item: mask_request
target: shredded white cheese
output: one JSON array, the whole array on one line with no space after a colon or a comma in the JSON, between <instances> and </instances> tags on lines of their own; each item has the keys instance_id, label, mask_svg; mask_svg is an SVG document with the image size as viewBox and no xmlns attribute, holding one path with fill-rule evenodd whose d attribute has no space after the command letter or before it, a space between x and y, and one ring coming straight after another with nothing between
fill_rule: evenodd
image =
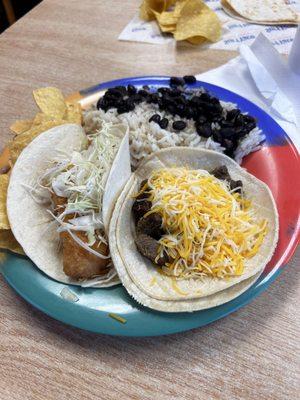
<instances>
[{"instance_id":1,"label":"shredded white cheese","mask_svg":"<svg viewBox=\"0 0 300 400\"><path fill-rule=\"evenodd\" d=\"M184 168L168 168L154 171L148 180L152 208L149 213L158 212L162 216L165 233L160 240L160 257L165 252L169 255L172 261L161 268L163 273L179 278L210 276L220 278L240 275L243 273L245 260L254 256L258 251L263 241L267 231L267 220L259 221L249 200L244 199L240 194L230 190L228 182L219 180L204 170L191 170Z\"/></svg>"}]
</instances>

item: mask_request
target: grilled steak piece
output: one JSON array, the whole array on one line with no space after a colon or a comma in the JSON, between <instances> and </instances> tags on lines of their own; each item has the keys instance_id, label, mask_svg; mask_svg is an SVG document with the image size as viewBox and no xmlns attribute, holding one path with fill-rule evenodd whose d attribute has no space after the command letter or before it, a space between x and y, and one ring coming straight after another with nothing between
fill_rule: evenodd
<instances>
[{"instance_id":1,"label":"grilled steak piece","mask_svg":"<svg viewBox=\"0 0 300 400\"><path fill-rule=\"evenodd\" d=\"M137 235L135 242L139 251L143 256L147 258L155 264L159 266L163 266L164 265L169 261L169 257L165 254L161 257L156 260L156 258L158 254L160 245L159 245L158 241L149 236L149 235L140 233L142 234Z\"/></svg>"},{"instance_id":2,"label":"grilled steak piece","mask_svg":"<svg viewBox=\"0 0 300 400\"><path fill-rule=\"evenodd\" d=\"M216 168L210 172L213 175L218 179L223 180L225 180L229 182L230 189L232 190L237 188L239 188L235 191L241 194L242 193L243 185L242 181L240 180L234 181L231 177L226 166L225 165Z\"/></svg>"}]
</instances>

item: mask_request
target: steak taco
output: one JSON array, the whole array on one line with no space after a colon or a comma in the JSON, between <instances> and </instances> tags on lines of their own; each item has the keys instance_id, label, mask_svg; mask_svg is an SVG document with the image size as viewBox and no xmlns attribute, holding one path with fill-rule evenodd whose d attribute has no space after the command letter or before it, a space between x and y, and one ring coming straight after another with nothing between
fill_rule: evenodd
<instances>
[{"instance_id":1,"label":"steak taco","mask_svg":"<svg viewBox=\"0 0 300 400\"><path fill-rule=\"evenodd\" d=\"M136 170L117 201L110 226L109 237L112 259L122 282L130 294L141 304L162 311L192 311L207 308L227 302L242 293L257 279L272 256L278 240L278 216L275 203L269 188L263 183L243 169L227 156L209 150L184 148L173 148L160 151L147 158L143 164Z\"/></svg>"}]
</instances>

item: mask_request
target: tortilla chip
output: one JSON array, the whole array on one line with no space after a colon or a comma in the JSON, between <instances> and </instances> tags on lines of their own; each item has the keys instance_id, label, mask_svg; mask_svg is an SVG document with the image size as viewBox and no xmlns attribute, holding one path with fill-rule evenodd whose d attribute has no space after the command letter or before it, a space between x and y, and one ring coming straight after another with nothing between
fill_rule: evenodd
<instances>
[{"instance_id":1,"label":"tortilla chip","mask_svg":"<svg viewBox=\"0 0 300 400\"><path fill-rule=\"evenodd\" d=\"M41 88L33 91L33 95L36 103L42 112L56 119L62 119L67 109L62 92L58 89L53 87L48 87L44 88Z\"/></svg>"},{"instance_id":2,"label":"tortilla chip","mask_svg":"<svg viewBox=\"0 0 300 400\"><path fill-rule=\"evenodd\" d=\"M161 13L168 10L171 6L175 4L176 0L144 0L140 7L140 18L147 21L151 21L151 20L155 19L155 12L160 14Z\"/></svg>"},{"instance_id":3,"label":"tortilla chip","mask_svg":"<svg viewBox=\"0 0 300 400\"><path fill-rule=\"evenodd\" d=\"M202 43L204 39L214 42L218 41L221 36L221 24L216 14L201 0L189 0L185 2L181 12L174 35L176 40L188 40L193 43L196 44Z\"/></svg>"},{"instance_id":4,"label":"tortilla chip","mask_svg":"<svg viewBox=\"0 0 300 400\"><path fill-rule=\"evenodd\" d=\"M56 118L51 116L44 113L37 113L34 119L33 120L32 127L42 125L45 123L49 122L53 122L56 121Z\"/></svg>"},{"instance_id":5,"label":"tortilla chip","mask_svg":"<svg viewBox=\"0 0 300 400\"><path fill-rule=\"evenodd\" d=\"M6 174L2 174L4 175L0 175L0 229L10 229L10 226L9 221L7 215L6 207L7 191L9 180L9 176Z\"/></svg>"},{"instance_id":6,"label":"tortilla chip","mask_svg":"<svg viewBox=\"0 0 300 400\"><path fill-rule=\"evenodd\" d=\"M22 133L30 129L32 125L33 120L18 120L10 126L10 130L17 135Z\"/></svg>"},{"instance_id":7,"label":"tortilla chip","mask_svg":"<svg viewBox=\"0 0 300 400\"><path fill-rule=\"evenodd\" d=\"M8 144L10 155L10 160L13 165L22 151L31 141L41 133L53 127L60 125L65 124L65 121L61 120L56 120L54 121L49 121L39 125L33 127L29 130L19 135L12 141Z\"/></svg>"},{"instance_id":8,"label":"tortilla chip","mask_svg":"<svg viewBox=\"0 0 300 400\"><path fill-rule=\"evenodd\" d=\"M66 102L67 110L66 114L64 117L65 120L70 123L80 124L81 126L82 122L82 112L81 107L79 103Z\"/></svg>"},{"instance_id":9,"label":"tortilla chip","mask_svg":"<svg viewBox=\"0 0 300 400\"><path fill-rule=\"evenodd\" d=\"M176 25L160 25L160 28L162 32L167 33L174 33L176 29Z\"/></svg>"},{"instance_id":10,"label":"tortilla chip","mask_svg":"<svg viewBox=\"0 0 300 400\"><path fill-rule=\"evenodd\" d=\"M22 248L16 240L14 236L13 235L11 230L0 230L0 249L6 249L18 254L24 255L25 254Z\"/></svg>"},{"instance_id":11,"label":"tortilla chip","mask_svg":"<svg viewBox=\"0 0 300 400\"><path fill-rule=\"evenodd\" d=\"M176 26L178 18L178 16L176 16L174 12L170 11L166 12L161 12L163 13L154 12L154 14L160 26L169 25L174 25Z\"/></svg>"}]
</instances>

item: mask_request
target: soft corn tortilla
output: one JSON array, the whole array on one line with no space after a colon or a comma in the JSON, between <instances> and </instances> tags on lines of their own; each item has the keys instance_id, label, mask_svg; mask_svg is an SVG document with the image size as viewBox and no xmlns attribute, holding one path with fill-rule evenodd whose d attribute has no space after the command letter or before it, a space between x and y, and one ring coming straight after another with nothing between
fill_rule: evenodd
<instances>
[{"instance_id":1,"label":"soft corn tortilla","mask_svg":"<svg viewBox=\"0 0 300 400\"><path fill-rule=\"evenodd\" d=\"M294 25L300 22L300 17L293 9L288 6L284 0L254 0L250 1L246 0L221 0L221 4L224 10L232 17L243 21L256 23L257 24L271 25L286 24L290 24Z\"/></svg>"},{"instance_id":2,"label":"soft corn tortilla","mask_svg":"<svg viewBox=\"0 0 300 400\"><path fill-rule=\"evenodd\" d=\"M198 299L213 295L255 276L257 278L271 258L275 249L278 238L278 215L273 197L267 185L248 173L227 156L216 152L202 149L182 148L170 148L158 152L149 157L145 161L136 171L131 179L129 188L123 200L118 202L113 214L118 214L118 219L115 225L115 230L110 229L109 238L111 247L115 240L117 250L123 261L126 271L134 285L147 296L153 299L165 301L173 301ZM242 180L246 198L250 199L260 218L266 218L268 222L268 232L260 249L259 253L245 263L245 270L242 275L228 279L219 279L206 276L201 279L193 279L179 280L160 274L151 262L140 254L136 247L134 239L135 235L135 228L131 210L134 201L132 197L137 191L141 181L149 176L153 170L164 167L183 166L195 169L205 169L209 171L221 165L226 165L232 178L236 180ZM112 258L122 282L126 285L122 280L122 271L116 259L115 248L111 248Z\"/></svg>"},{"instance_id":3,"label":"soft corn tortilla","mask_svg":"<svg viewBox=\"0 0 300 400\"><path fill-rule=\"evenodd\" d=\"M79 151L86 142L86 136L83 130L79 125L67 124L49 130L40 135L25 148L19 157L12 171L7 196L7 209L10 225L14 235L28 257L47 275L60 282L82 286L104 287L119 284L118 276L112 277L112 271L108 274L93 279L79 282L64 275L62 254L59 250L59 235L57 231L57 225L47 211L48 205L38 204L31 196L26 186L32 187L54 159L65 158L74 151ZM114 129L114 134L123 138L121 144L110 171L103 200L103 218L107 229L111 213L116 199L130 175L129 148L127 127L120 125ZM118 171L118 179L116 179L116 171Z\"/></svg>"},{"instance_id":4,"label":"soft corn tortilla","mask_svg":"<svg viewBox=\"0 0 300 400\"><path fill-rule=\"evenodd\" d=\"M133 175L126 185L122 193L118 199L110 223L109 233L110 247L115 267L122 283L130 295L140 304L155 310L165 312L189 312L201 310L217 306L225 303L237 297L248 289L259 277L262 271L251 277L227 289L214 294L196 299L165 300L160 300L150 297L135 284L131 278L126 268L126 264L123 259L118 249L117 242L116 229L118 221L121 217L118 211L123 203L130 188L134 182L134 177Z\"/></svg>"}]
</instances>

